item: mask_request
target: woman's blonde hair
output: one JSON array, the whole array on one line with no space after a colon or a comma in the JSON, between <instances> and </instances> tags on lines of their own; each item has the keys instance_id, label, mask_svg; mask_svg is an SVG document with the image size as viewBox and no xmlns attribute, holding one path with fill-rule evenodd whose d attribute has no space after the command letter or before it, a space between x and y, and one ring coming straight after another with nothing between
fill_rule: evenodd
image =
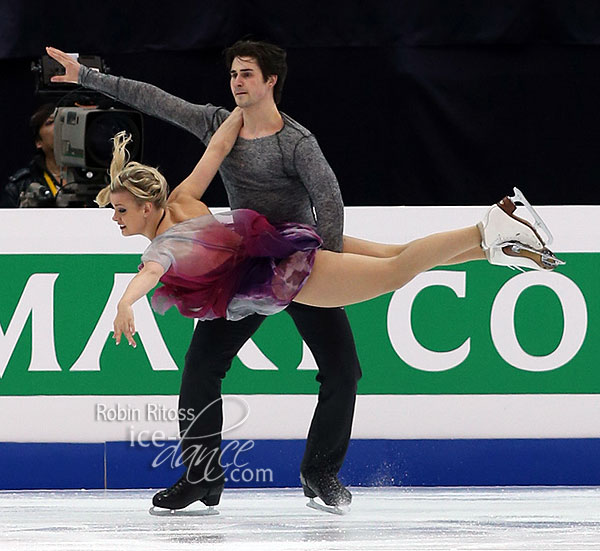
<instances>
[{"instance_id":1,"label":"woman's blonde hair","mask_svg":"<svg viewBox=\"0 0 600 551\"><path fill-rule=\"evenodd\" d=\"M113 137L113 155L110 167L110 184L101 190L96 197L96 203L102 208L110 203L110 193L120 191L128 191L140 202L150 202L159 207L164 207L166 203L168 194L168 186L164 177L157 169L137 162L129 161L129 155L126 146L133 138L123 130Z\"/></svg>"}]
</instances>

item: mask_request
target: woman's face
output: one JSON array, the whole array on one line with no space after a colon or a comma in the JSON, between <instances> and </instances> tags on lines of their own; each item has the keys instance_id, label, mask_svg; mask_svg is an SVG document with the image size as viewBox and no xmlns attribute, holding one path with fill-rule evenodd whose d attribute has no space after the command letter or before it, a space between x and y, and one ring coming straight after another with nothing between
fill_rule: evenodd
<instances>
[{"instance_id":1,"label":"woman's face","mask_svg":"<svg viewBox=\"0 0 600 551\"><path fill-rule=\"evenodd\" d=\"M111 203L114 209L114 214L112 218L119 226L123 236L137 235L142 233L146 223L146 210L143 203L138 202L130 192L124 190L110 193Z\"/></svg>"}]
</instances>

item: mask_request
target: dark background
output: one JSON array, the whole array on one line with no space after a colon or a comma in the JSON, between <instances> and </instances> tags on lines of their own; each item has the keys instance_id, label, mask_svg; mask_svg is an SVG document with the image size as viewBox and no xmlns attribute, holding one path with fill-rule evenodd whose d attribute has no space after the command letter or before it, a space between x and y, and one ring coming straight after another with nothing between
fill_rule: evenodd
<instances>
[{"instance_id":1,"label":"dark background","mask_svg":"<svg viewBox=\"0 0 600 551\"><path fill-rule=\"evenodd\" d=\"M288 50L289 72L280 108L314 132L339 181L346 205L452 205L489 204L518 185L534 204L598 204L600 133L600 3L596 0L409 0L364 2L329 0L309 2L251 0L146 2L2 1L0 14L0 102L2 131L0 137L0 186L17 169L26 165L34 150L27 122L37 104L30 64L41 55L46 44L69 51L103 56L112 74L149 82L190 101L233 106L221 50L246 34L275 42ZM164 122L145 117L145 163L161 167L172 187L192 169L204 148L196 138ZM212 206L227 204L221 184L214 181L204 198Z\"/></svg>"}]
</instances>

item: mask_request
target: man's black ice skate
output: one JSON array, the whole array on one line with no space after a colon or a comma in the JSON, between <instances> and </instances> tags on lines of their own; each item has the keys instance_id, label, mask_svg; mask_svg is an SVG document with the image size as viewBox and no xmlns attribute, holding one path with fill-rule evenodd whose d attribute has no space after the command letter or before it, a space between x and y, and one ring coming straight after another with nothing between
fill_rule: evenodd
<instances>
[{"instance_id":1,"label":"man's black ice skate","mask_svg":"<svg viewBox=\"0 0 600 551\"><path fill-rule=\"evenodd\" d=\"M335 474L329 473L315 473L313 474L301 474L300 478L304 493L310 500L307 504L307 506L318 510L322 510L330 513L342 515L349 512L352 496L350 492L339 480ZM314 501L316 497L321 501Z\"/></svg>"},{"instance_id":2,"label":"man's black ice skate","mask_svg":"<svg viewBox=\"0 0 600 551\"><path fill-rule=\"evenodd\" d=\"M223 484L210 486L198 484L194 484L188 481L186 473L172 486L155 494L153 498L153 507L149 510L150 514L159 516L170 515L215 515L220 513L214 507L219 504L220 498L224 488ZM194 510L182 510L197 501L200 501L208 507L206 509Z\"/></svg>"}]
</instances>

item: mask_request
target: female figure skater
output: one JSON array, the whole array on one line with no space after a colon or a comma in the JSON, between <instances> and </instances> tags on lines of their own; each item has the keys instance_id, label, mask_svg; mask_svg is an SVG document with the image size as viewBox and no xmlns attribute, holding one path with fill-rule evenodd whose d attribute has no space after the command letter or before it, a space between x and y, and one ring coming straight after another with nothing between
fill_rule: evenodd
<instances>
[{"instance_id":1,"label":"female figure skater","mask_svg":"<svg viewBox=\"0 0 600 551\"><path fill-rule=\"evenodd\" d=\"M320 249L321 239L312 227L293 223L271 224L260 214L243 208L214 216L199 199L235 142L243 122L242 111L237 107L215 134L206 151L191 174L169 195L165 179L156 169L128 160L126 146L130 138L122 132L115 137L109 185L98 194L97 202L101 207L111 203L114 208L113 220L118 223L123 235L143 235L152 241L142 256L142 267L129 284L119 303L114 324L114 337L118 345L123 335L134 348L135 326L132 305L161 282L152 299L152 307L161 314L174 304L183 315L204 320L219 317L237 320L253 313L268 315L281 311L292 301L320 307L338 307L363 301L400 288L420 273L436 266L487 258L491 263L551 270L562 262L549 250L536 228L542 228L551 241L549 231L518 190L513 198L506 198L493 206L478 225L435 234L401 245L388 245L344 237L344 252L337 253ZM527 206L536 221L534 225L514 215L517 200Z\"/></svg>"}]
</instances>

